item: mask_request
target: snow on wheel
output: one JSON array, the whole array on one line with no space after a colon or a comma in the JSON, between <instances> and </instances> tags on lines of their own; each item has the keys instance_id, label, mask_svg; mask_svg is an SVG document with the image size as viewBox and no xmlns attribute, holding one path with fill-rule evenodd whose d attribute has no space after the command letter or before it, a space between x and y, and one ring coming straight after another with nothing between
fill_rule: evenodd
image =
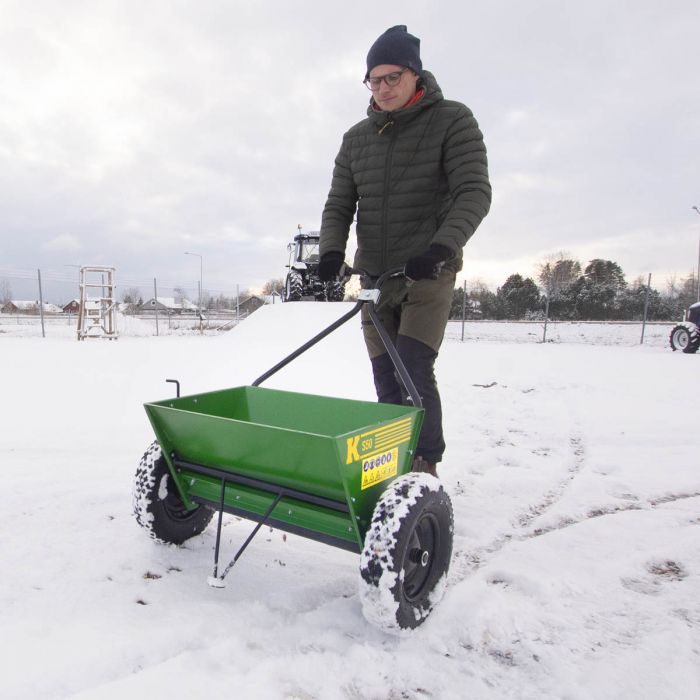
<instances>
[{"instance_id":1,"label":"snow on wheel","mask_svg":"<svg viewBox=\"0 0 700 700\"><path fill-rule=\"evenodd\" d=\"M684 322L674 327L671 332L670 337L670 345L673 351L680 350L685 353L696 353L700 344L700 332L698 328L694 323Z\"/></svg>"},{"instance_id":2,"label":"snow on wheel","mask_svg":"<svg viewBox=\"0 0 700 700\"><path fill-rule=\"evenodd\" d=\"M422 623L444 594L452 550L453 536L453 513L450 499L437 478L425 473L410 473L396 479L386 490L376 504L371 524L366 534L360 567L360 596L365 617L372 623L388 632L398 632L416 627Z\"/></svg>"},{"instance_id":3,"label":"snow on wheel","mask_svg":"<svg viewBox=\"0 0 700 700\"><path fill-rule=\"evenodd\" d=\"M326 284L326 297L328 301L334 302L343 301L345 294L345 283L342 281L333 281Z\"/></svg>"},{"instance_id":4,"label":"snow on wheel","mask_svg":"<svg viewBox=\"0 0 700 700\"><path fill-rule=\"evenodd\" d=\"M158 442L154 441L145 452L136 471L133 492L133 510L137 521L153 539L165 543L180 544L203 531L212 519L214 510L201 505L191 510L186 509L174 483L167 464Z\"/></svg>"},{"instance_id":5,"label":"snow on wheel","mask_svg":"<svg viewBox=\"0 0 700 700\"><path fill-rule=\"evenodd\" d=\"M302 299L303 281L302 277L298 272L293 270L288 273L285 286L285 296L284 301L298 301Z\"/></svg>"}]
</instances>

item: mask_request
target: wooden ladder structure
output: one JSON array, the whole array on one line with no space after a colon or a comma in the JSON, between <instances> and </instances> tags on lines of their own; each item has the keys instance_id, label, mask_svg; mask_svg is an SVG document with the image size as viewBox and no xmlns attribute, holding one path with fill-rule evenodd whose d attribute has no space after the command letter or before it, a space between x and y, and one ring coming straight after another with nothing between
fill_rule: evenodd
<instances>
[{"instance_id":1,"label":"wooden ladder structure","mask_svg":"<svg viewBox=\"0 0 700 700\"><path fill-rule=\"evenodd\" d=\"M102 338L115 339L119 336L116 327L116 306L114 276L115 268L98 266L81 266L80 271L80 302L78 318L77 335L79 341L88 338Z\"/></svg>"}]
</instances>

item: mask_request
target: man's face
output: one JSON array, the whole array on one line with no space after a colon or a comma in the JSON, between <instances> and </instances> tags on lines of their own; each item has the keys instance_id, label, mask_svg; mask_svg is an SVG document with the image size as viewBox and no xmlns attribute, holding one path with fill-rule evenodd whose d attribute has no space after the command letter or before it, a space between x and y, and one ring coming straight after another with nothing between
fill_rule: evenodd
<instances>
[{"instance_id":1,"label":"man's face","mask_svg":"<svg viewBox=\"0 0 700 700\"><path fill-rule=\"evenodd\" d=\"M373 78L403 71L399 83L393 86L389 86L385 80L382 80L379 89L373 92L374 99L379 108L383 111L395 111L401 109L412 99L416 92L416 86L419 76L409 69L405 70L402 66L382 64L375 67L370 71L369 77Z\"/></svg>"}]
</instances>

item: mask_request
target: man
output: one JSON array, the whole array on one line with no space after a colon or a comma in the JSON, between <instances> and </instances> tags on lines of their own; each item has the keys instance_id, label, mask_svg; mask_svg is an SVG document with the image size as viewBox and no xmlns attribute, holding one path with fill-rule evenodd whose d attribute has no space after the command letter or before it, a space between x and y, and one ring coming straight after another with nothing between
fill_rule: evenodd
<instances>
[{"instance_id":1,"label":"man","mask_svg":"<svg viewBox=\"0 0 700 700\"><path fill-rule=\"evenodd\" d=\"M480 129L470 110L463 104L445 99L433 75L421 67L420 40L401 25L386 30L369 49L365 82L372 94L366 118L345 133L335 164L330 192L322 215L319 274L325 282L337 278L343 265L350 226L357 210L357 251L353 266L367 272L373 280L387 270L403 267L404 277L390 279L384 284L377 310L423 400L425 415L413 469L437 475L436 465L441 461L445 447L440 398L433 370L449 316L456 275L462 266L462 249L489 210L491 198L486 152ZM370 357L379 402L400 404L406 400L386 350L363 307L362 323L365 341Z\"/></svg>"}]
</instances>

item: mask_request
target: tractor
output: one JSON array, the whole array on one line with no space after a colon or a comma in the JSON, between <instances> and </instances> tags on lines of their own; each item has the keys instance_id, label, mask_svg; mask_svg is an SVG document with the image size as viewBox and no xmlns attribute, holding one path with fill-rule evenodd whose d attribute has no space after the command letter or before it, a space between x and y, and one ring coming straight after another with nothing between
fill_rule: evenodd
<instances>
[{"instance_id":1,"label":"tractor","mask_svg":"<svg viewBox=\"0 0 700 700\"><path fill-rule=\"evenodd\" d=\"M320 301L342 301L345 294L345 282L341 280L328 282L321 281L318 275L320 233L313 231L306 233L299 233L294 237L294 241L288 244L289 258L288 269L283 298L284 302L291 301L311 300Z\"/></svg>"},{"instance_id":2,"label":"tractor","mask_svg":"<svg viewBox=\"0 0 700 700\"><path fill-rule=\"evenodd\" d=\"M670 345L673 351L680 350L684 353L696 353L700 345L700 301L691 305L686 312L686 317L684 321L673 328L670 335Z\"/></svg>"}]
</instances>

